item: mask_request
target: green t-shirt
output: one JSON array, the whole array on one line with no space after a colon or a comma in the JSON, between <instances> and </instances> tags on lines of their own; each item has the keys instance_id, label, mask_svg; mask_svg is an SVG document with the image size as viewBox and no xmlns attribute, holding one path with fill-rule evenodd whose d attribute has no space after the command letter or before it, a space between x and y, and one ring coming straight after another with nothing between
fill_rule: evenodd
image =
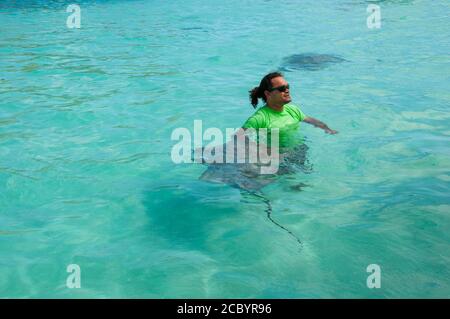
<instances>
[{"instance_id":1,"label":"green t-shirt","mask_svg":"<svg viewBox=\"0 0 450 319\"><path fill-rule=\"evenodd\" d=\"M287 126L293 125L298 123L304 120L306 116L298 107L292 104L287 104L283 106L283 111L279 112L272 109L265 105L258 110L244 123L243 128L255 128L253 129L265 128L269 129L273 128L277 128L281 129Z\"/></svg>"},{"instance_id":2,"label":"green t-shirt","mask_svg":"<svg viewBox=\"0 0 450 319\"><path fill-rule=\"evenodd\" d=\"M305 119L306 115L296 106L292 104L287 104L283 106L283 111L279 112L272 109L265 105L259 109L244 123L243 128L251 128L255 129L266 128L270 131L270 129L275 128L279 129L280 146L293 146L302 143L302 138L298 135L299 123Z\"/></svg>"}]
</instances>

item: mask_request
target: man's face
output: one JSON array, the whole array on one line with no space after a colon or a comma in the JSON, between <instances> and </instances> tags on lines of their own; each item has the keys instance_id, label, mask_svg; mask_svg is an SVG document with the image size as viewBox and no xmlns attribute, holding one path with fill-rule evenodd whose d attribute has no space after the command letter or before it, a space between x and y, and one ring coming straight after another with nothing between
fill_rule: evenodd
<instances>
[{"instance_id":1,"label":"man's face","mask_svg":"<svg viewBox=\"0 0 450 319\"><path fill-rule=\"evenodd\" d=\"M284 105L290 102L291 102L291 98L289 88L286 88L288 85L287 81L282 77L276 77L271 80L272 86L272 90L270 91L265 91L267 102L272 104L279 105ZM281 88L279 89L275 89L274 91L274 88Z\"/></svg>"}]
</instances>

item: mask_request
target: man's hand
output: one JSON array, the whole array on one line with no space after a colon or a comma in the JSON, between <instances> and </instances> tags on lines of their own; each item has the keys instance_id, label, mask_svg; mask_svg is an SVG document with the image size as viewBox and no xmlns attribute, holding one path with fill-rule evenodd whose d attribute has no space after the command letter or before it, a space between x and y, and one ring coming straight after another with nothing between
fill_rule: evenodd
<instances>
[{"instance_id":1,"label":"man's hand","mask_svg":"<svg viewBox=\"0 0 450 319\"><path fill-rule=\"evenodd\" d=\"M314 118L310 117L305 117L305 119L303 121L309 124L313 125L322 129L328 134L336 134L339 132L329 128L326 124Z\"/></svg>"},{"instance_id":2,"label":"man's hand","mask_svg":"<svg viewBox=\"0 0 450 319\"><path fill-rule=\"evenodd\" d=\"M325 132L328 134L337 134L338 132L338 131L330 129L325 129Z\"/></svg>"}]
</instances>

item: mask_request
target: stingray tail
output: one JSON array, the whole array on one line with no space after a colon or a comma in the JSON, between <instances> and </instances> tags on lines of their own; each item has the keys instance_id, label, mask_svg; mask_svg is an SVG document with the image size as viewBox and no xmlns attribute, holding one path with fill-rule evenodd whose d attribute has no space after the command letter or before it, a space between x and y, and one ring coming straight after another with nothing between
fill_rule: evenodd
<instances>
[{"instance_id":1,"label":"stingray tail","mask_svg":"<svg viewBox=\"0 0 450 319\"><path fill-rule=\"evenodd\" d=\"M270 221L277 226L285 231L293 237L298 243L303 248L303 244L299 238L291 231L282 225L275 221L272 217L272 205L269 199L264 196L265 195L260 192L252 192L248 191L249 194L259 198L260 199L265 203L267 207L266 210L267 216Z\"/></svg>"}]
</instances>

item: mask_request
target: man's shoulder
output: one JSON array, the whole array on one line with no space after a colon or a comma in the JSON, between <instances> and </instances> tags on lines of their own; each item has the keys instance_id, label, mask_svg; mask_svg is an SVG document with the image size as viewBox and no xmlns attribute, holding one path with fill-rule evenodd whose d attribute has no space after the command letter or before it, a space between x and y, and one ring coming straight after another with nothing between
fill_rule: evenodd
<instances>
[{"instance_id":1,"label":"man's shoulder","mask_svg":"<svg viewBox=\"0 0 450 319\"><path fill-rule=\"evenodd\" d=\"M303 121L305 117L304 113L301 111L300 107L295 104L289 103L290 104L286 104L285 107L286 111L292 115L292 116L296 117L299 121Z\"/></svg>"},{"instance_id":2,"label":"man's shoulder","mask_svg":"<svg viewBox=\"0 0 450 319\"><path fill-rule=\"evenodd\" d=\"M300 110L300 108L297 104L289 103L284 106L287 108L293 110Z\"/></svg>"},{"instance_id":3,"label":"man's shoulder","mask_svg":"<svg viewBox=\"0 0 450 319\"><path fill-rule=\"evenodd\" d=\"M264 106L258 109L250 116L246 122L243 127L246 128L250 128L250 127L254 128L258 128L265 127L266 125L267 112L267 108Z\"/></svg>"},{"instance_id":4,"label":"man's shoulder","mask_svg":"<svg viewBox=\"0 0 450 319\"><path fill-rule=\"evenodd\" d=\"M268 112L268 107L265 105L259 108L253 113L252 117L261 117L265 118L267 116Z\"/></svg>"}]
</instances>

